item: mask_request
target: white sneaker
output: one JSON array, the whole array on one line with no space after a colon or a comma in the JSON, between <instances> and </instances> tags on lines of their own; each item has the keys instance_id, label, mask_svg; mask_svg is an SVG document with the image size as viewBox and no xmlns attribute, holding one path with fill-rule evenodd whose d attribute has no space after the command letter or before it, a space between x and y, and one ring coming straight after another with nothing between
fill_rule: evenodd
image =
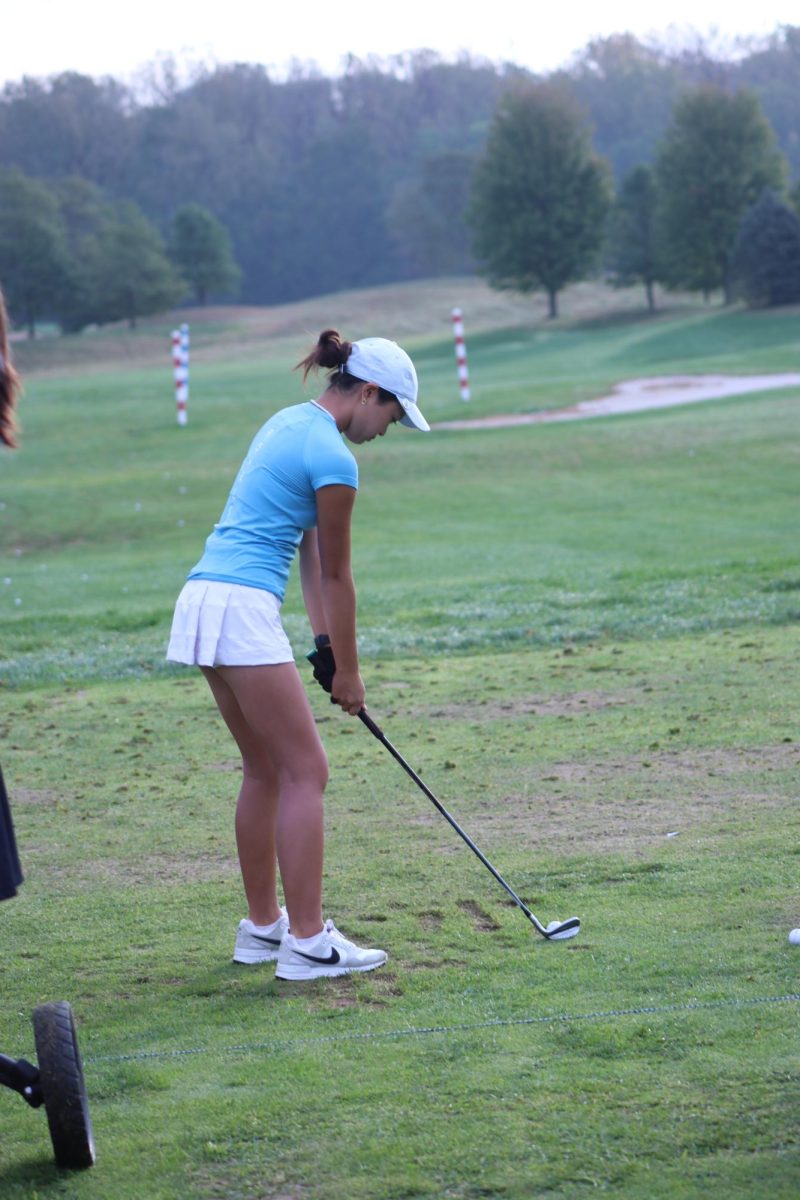
<instances>
[{"instance_id":1,"label":"white sneaker","mask_svg":"<svg viewBox=\"0 0 800 1200\"><path fill-rule=\"evenodd\" d=\"M256 933L254 924L248 919L241 920L237 932L233 959L235 963L252 964L277 960L280 945L289 928L288 918L285 908L281 908L281 917L273 926L267 927L268 933Z\"/></svg>"},{"instance_id":2,"label":"white sneaker","mask_svg":"<svg viewBox=\"0 0 800 1200\"><path fill-rule=\"evenodd\" d=\"M363 949L346 939L336 928L332 920L327 920L316 941L300 949L294 936L288 931L281 944L277 960L276 978L287 980L302 981L373 970L385 964L387 960L386 952L379 949Z\"/></svg>"}]
</instances>

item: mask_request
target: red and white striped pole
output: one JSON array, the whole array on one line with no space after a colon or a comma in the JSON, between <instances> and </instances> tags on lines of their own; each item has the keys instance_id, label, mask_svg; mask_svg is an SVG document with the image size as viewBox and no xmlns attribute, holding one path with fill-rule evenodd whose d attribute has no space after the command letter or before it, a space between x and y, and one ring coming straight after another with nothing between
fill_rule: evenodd
<instances>
[{"instance_id":1,"label":"red and white striped pole","mask_svg":"<svg viewBox=\"0 0 800 1200\"><path fill-rule=\"evenodd\" d=\"M454 332L456 357L461 399L466 402L470 400L470 393L462 313L459 308L453 308L452 313Z\"/></svg>"},{"instance_id":2,"label":"red and white striped pole","mask_svg":"<svg viewBox=\"0 0 800 1200\"><path fill-rule=\"evenodd\" d=\"M176 409L177 423L181 426L185 426L188 420L187 411L189 385L188 380L188 326L184 326L179 330L173 330L172 335L172 357L175 388ZM186 332L184 340L184 329Z\"/></svg>"}]
</instances>

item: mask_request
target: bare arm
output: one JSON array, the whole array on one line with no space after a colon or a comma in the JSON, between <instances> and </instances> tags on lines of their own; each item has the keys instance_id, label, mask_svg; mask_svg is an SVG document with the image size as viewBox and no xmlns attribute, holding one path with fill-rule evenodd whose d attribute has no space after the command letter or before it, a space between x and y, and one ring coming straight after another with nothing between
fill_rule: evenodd
<instances>
[{"instance_id":1,"label":"bare arm","mask_svg":"<svg viewBox=\"0 0 800 1200\"><path fill-rule=\"evenodd\" d=\"M322 600L321 583L321 571L316 527L304 532L299 549L299 562L301 587L305 606L314 637L328 632Z\"/></svg>"},{"instance_id":2,"label":"bare arm","mask_svg":"<svg viewBox=\"0 0 800 1200\"><path fill-rule=\"evenodd\" d=\"M356 595L351 566L351 520L356 493L353 488L339 484L322 487L316 492L317 506L317 536L321 607L326 627L320 631L328 633L336 665L332 694L345 711L355 714L364 704L365 690L359 672L356 632Z\"/></svg>"}]
</instances>

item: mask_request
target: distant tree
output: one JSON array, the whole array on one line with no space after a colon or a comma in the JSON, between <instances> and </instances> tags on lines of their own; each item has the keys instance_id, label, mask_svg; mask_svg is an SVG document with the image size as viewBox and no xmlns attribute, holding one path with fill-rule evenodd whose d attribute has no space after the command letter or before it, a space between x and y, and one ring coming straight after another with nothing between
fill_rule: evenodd
<instances>
[{"instance_id":1,"label":"distant tree","mask_svg":"<svg viewBox=\"0 0 800 1200\"><path fill-rule=\"evenodd\" d=\"M0 158L6 163L15 165L31 176L47 179L76 175L113 190L123 190L135 176L132 160L133 140L133 97L124 85L110 78L96 80L75 72L66 72L43 80L24 77L19 83L7 83L0 94Z\"/></svg>"},{"instance_id":2,"label":"distant tree","mask_svg":"<svg viewBox=\"0 0 800 1200\"><path fill-rule=\"evenodd\" d=\"M405 129L411 160L418 154L428 159L446 151L476 156L483 151L489 122L501 96L516 73L508 64L501 71L487 60L464 57L453 63L444 62L431 50L419 50L402 57L402 70L405 86L395 100L400 106L399 118ZM376 120L381 120L381 113L375 113Z\"/></svg>"},{"instance_id":3,"label":"distant tree","mask_svg":"<svg viewBox=\"0 0 800 1200\"><path fill-rule=\"evenodd\" d=\"M609 226L607 250L607 264L614 286L628 286L641 282L645 288L649 312L655 310L654 285L660 278L656 237L656 188L652 169L646 166L639 166L629 173L623 180L612 210Z\"/></svg>"},{"instance_id":4,"label":"distant tree","mask_svg":"<svg viewBox=\"0 0 800 1200\"><path fill-rule=\"evenodd\" d=\"M789 200L792 207L799 217L800 215L800 180L798 180L790 190L789 193Z\"/></svg>"},{"instance_id":5,"label":"distant tree","mask_svg":"<svg viewBox=\"0 0 800 1200\"><path fill-rule=\"evenodd\" d=\"M39 80L27 78L0 86L0 161L55 190L57 180L77 176L101 189L104 201L133 200L163 233L169 229L176 209L189 203L204 206L229 231L242 277L240 295L249 303L269 303L439 271L468 269L471 247L465 247L457 159L477 160L484 152L493 114L505 93L536 80L523 68L477 58L445 63L432 51L414 51L386 58L349 59L334 79L300 63L284 78L272 78L264 65L241 63L188 67L164 59L135 84L67 72ZM594 150L612 163L617 184L636 166L652 162L677 97L688 87L713 83L730 93L744 85L756 93L797 178L800 174L800 106L797 102L800 26L782 25L772 36L729 45L720 39L688 42L684 32L645 43L626 33L593 40L548 82L570 94L591 124ZM71 312L63 321L80 323L80 280L69 289ZM92 242L87 233L80 254L81 274L85 279ZM456 200L451 216L444 218L442 190L450 187ZM741 212L759 197L756 189Z\"/></svg>"},{"instance_id":6,"label":"distant tree","mask_svg":"<svg viewBox=\"0 0 800 1200\"><path fill-rule=\"evenodd\" d=\"M182 274L191 287L198 305L206 305L210 293L232 294L237 290L241 281L241 272L234 259L229 236L224 226L205 208L197 204L187 204L178 209L173 219L170 252Z\"/></svg>"},{"instance_id":7,"label":"distant tree","mask_svg":"<svg viewBox=\"0 0 800 1200\"><path fill-rule=\"evenodd\" d=\"M651 161L655 146L668 124L673 103L682 86L681 73L662 48L642 43L629 32L590 41L570 65L558 75L583 110L591 115L594 143L596 151L611 162L618 182L638 165Z\"/></svg>"},{"instance_id":8,"label":"distant tree","mask_svg":"<svg viewBox=\"0 0 800 1200\"><path fill-rule=\"evenodd\" d=\"M550 318L558 315L558 293L566 284L584 277L593 266L601 246L611 198L610 173L607 165L593 154L584 120L563 92L544 86L514 88L500 103L489 132L486 150L476 169L470 216L475 233L474 250L492 287L530 293L543 287L548 296Z\"/></svg>"},{"instance_id":9,"label":"distant tree","mask_svg":"<svg viewBox=\"0 0 800 1200\"><path fill-rule=\"evenodd\" d=\"M781 24L769 38L758 40L750 53L739 58L736 67L736 78L739 85L753 90L758 95L764 111L775 132L782 150L789 161L793 175L800 173L800 107L798 103L798 80L800 76L800 25Z\"/></svg>"},{"instance_id":10,"label":"distant tree","mask_svg":"<svg viewBox=\"0 0 800 1200\"><path fill-rule=\"evenodd\" d=\"M772 306L800 302L800 217L790 208L781 202L775 192L765 189L758 201L748 210L742 221L732 257L732 275L741 285L743 293L750 304Z\"/></svg>"},{"instance_id":11,"label":"distant tree","mask_svg":"<svg viewBox=\"0 0 800 1200\"><path fill-rule=\"evenodd\" d=\"M110 211L100 189L87 180L75 175L56 181L53 187L64 229L69 259L68 279L58 301L58 318L63 332L76 332L91 323L99 323L102 314L99 308L98 284L102 253L100 243L101 235L110 217Z\"/></svg>"},{"instance_id":12,"label":"distant tree","mask_svg":"<svg viewBox=\"0 0 800 1200\"><path fill-rule=\"evenodd\" d=\"M36 320L54 314L69 277L69 260L64 230L56 199L41 182L27 177L18 169L0 170L0 278L10 309L27 326L29 338L35 336Z\"/></svg>"},{"instance_id":13,"label":"distant tree","mask_svg":"<svg viewBox=\"0 0 800 1200\"><path fill-rule=\"evenodd\" d=\"M296 151L296 163L274 185L271 204L262 206L263 234L259 251L263 256L268 246L271 255L264 265L286 300L378 284L389 278L398 278L397 252L386 222L388 177L381 167L389 148L356 121L330 129L321 140Z\"/></svg>"},{"instance_id":14,"label":"distant tree","mask_svg":"<svg viewBox=\"0 0 800 1200\"><path fill-rule=\"evenodd\" d=\"M474 269L470 234L466 217L475 158L462 152L448 151L428 157L423 163L420 176L399 186L389 211L390 229L416 274L425 276L471 273Z\"/></svg>"},{"instance_id":15,"label":"distant tree","mask_svg":"<svg viewBox=\"0 0 800 1200\"><path fill-rule=\"evenodd\" d=\"M687 92L676 105L670 126L661 144L656 167L660 201L660 231L663 241L666 281L669 285L701 291L706 295L722 287L726 304L732 299L730 260L742 216L766 187L782 188L786 172L785 164L755 95L748 92L729 93L710 85Z\"/></svg>"},{"instance_id":16,"label":"distant tree","mask_svg":"<svg viewBox=\"0 0 800 1200\"><path fill-rule=\"evenodd\" d=\"M126 318L131 328L136 327L137 318L170 309L185 296L186 285L169 259L163 241L155 228L132 202L126 202L119 205L109 216L99 238L100 257L97 280L98 323L103 323Z\"/></svg>"}]
</instances>

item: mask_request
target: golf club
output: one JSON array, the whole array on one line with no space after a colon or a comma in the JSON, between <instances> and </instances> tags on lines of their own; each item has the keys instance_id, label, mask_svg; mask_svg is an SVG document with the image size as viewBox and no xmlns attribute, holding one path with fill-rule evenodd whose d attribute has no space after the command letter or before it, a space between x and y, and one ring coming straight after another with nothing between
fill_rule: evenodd
<instances>
[{"instance_id":1,"label":"golf club","mask_svg":"<svg viewBox=\"0 0 800 1200\"><path fill-rule=\"evenodd\" d=\"M356 714L370 732L382 743L459 835L515 902L542 936L549 940L564 940L574 937L580 930L580 920L576 917L572 917L562 922L551 922L548 926L544 926L517 895L481 851L387 738L380 728L363 708Z\"/></svg>"}]
</instances>

